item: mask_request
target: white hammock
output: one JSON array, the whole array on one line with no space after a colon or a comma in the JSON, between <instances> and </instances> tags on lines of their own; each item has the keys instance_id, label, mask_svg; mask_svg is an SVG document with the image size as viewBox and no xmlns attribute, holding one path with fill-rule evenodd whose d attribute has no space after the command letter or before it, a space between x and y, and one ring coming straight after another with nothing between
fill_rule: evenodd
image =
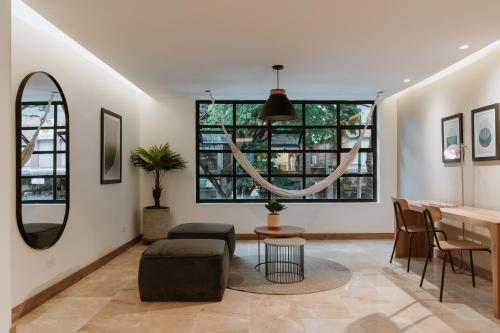
<instances>
[{"instance_id":1,"label":"white hammock","mask_svg":"<svg viewBox=\"0 0 500 333\"><path fill-rule=\"evenodd\" d=\"M34 150L37 139L42 127L45 123L47 116L50 111L54 96L55 92L52 92L49 98L47 107L44 114L43 115L40 119L40 123L38 127L32 137L32 138L21 152L21 165L22 167L28 162L31 157Z\"/></svg>"},{"instance_id":2,"label":"white hammock","mask_svg":"<svg viewBox=\"0 0 500 333\"><path fill-rule=\"evenodd\" d=\"M263 177L260 174L252 165L244 155L237 147L232 140L232 137L228 133L224 125L224 120L221 114L217 112L218 119L230 148L237 161L239 162L241 166L252 178L269 191L283 197L295 198L310 195L322 191L339 178L345 173L355 158L361 146L361 142L364 136L373 113L377 104L380 93L379 91L376 100L370 109L365 125L356 142L346 157L330 175L306 189L300 190L289 190L277 187L272 184ZM215 101L211 93L208 91L212 104L212 111L216 113Z\"/></svg>"}]
</instances>

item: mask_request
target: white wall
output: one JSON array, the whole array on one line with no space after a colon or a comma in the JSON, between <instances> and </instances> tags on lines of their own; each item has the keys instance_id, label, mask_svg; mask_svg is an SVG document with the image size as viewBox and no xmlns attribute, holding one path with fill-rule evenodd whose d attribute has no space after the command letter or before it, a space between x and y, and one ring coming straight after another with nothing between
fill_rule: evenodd
<instances>
[{"instance_id":1,"label":"white wall","mask_svg":"<svg viewBox=\"0 0 500 333\"><path fill-rule=\"evenodd\" d=\"M11 0L0 0L0 113L2 121L0 123L0 139L1 149L7 158L0 165L0 206L1 217L0 228L0 296L0 332L9 332L11 318L10 314L11 302L10 292L11 274L10 241L11 235L10 231L13 221L13 203L14 183L12 175L14 175L14 154L13 143L14 121L12 115L10 85L11 59Z\"/></svg>"},{"instance_id":2,"label":"white wall","mask_svg":"<svg viewBox=\"0 0 500 333\"><path fill-rule=\"evenodd\" d=\"M58 243L50 249L42 251L35 250L26 245L20 235L13 218L10 219L12 243L13 265L12 307L122 245L140 233L139 173L132 168L127 158L130 150L139 144L139 113L151 103L150 98L78 46L39 17L17 2L12 24L13 57L12 76L12 93L13 99L22 80L29 72L42 70L52 74L60 84L65 94L69 110L70 136L70 205L69 218L66 229ZM123 180L122 184L101 185L99 180L100 114L101 106L123 116ZM2 124L13 124L13 119L2 118ZM14 178L14 172L8 172L9 177ZM15 198L12 190L9 198ZM15 113L11 107L10 116ZM0 93L7 91L4 86ZM8 141L2 140L2 145Z\"/></svg>"},{"instance_id":3,"label":"white wall","mask_svg":"<svg viewBox=\"0 0 500 333\"><path fill-rule=\"evenodd\" d=\"M181 171L174 171L166 174L164 204L170 207L174 224L189 222L214 222L231 223L235 225L237 233L252 233L255 226L266 224L266 211L263 204L196 204L195 199L196 188L195 175L195 101L189 98L169 97L157 104L155 109L147 110L141 114L141 143L145 146L169 142L174 150L182 155L188 162L188 169ZM394 100L387 99L379 109L379 165L380 203L360 203L288 204L289 208L282 215L282 223L293 225L303 226L309 233L370 233L393 232L393 224L391 198L396 192L397 182L396 138L397 120ZM152 183L148 176L143 175L142 190L142 206L152 205L151 189Z\"/></svg>"},{"instance_id":4,"label":"white wall","mask_svg":"<svg viewBox=\"0 0 500 333\"><path fill-rule=\"evenodd\" d=\"M500 102L500 45L486 51L484 56L463 68L426 85L409 90L398 97L399 185L400 196L412 199L430 199L455 202L460 202L460 168L458 164L444 165L441 160L441 118L463 112L464 143L466 147L464 170L465 200L466 205L500 210L499 192L500 184L500 161L473 162L471 158L471 110L494 103ZM485 229L476 227L474 231L480 234L479 239L484 241L483 237L489 235ZM485 254L478 263L485 267L489 267L489 257Z\"/></svg>"}]
</instances>

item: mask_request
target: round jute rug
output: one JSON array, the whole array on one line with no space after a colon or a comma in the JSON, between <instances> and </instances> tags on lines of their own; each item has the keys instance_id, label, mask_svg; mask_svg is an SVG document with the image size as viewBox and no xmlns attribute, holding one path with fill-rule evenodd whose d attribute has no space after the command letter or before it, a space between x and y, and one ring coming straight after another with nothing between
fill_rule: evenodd
<instances>
[{"instance_id":1,"label":"round jute rug","mask_svg":"<svg viewBox=\"0 0 500 333\"><path fill-rule=\"evenodd\" d=\"M246 292L262 294L290 295L316 293L341 287L349 281L352 275L350 270L346 267L338 263L328 260L316 257L305 256L305 277L303 281L297 283L287 284L280 284L267 281L265 277L265 265L260 265L261 271L257 271L253 268L257 263L257 258L254 256L243 256L239 257L235 256L232 260L230 268L230 273L228 283L228 288Z\"/></svg>"}]
</instances>

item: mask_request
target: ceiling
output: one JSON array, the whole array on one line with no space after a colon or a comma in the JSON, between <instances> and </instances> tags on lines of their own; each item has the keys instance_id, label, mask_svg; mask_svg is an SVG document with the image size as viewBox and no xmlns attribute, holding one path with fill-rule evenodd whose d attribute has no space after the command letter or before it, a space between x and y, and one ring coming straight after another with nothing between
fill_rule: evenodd
<instances>
[{"instance_id":1,"label":"ceiling","mask_svg":"<svg viewBox=\"0 0 500 333\"><path fill-rule=\"evenodd\" d=\"M274 64L285 64L285 69L281 75L281 85L292 99L354 99L373 98L378 90L384 90L388 96L439 71L500 38L500 0L423 0L413 1L391 0L257 0L247 1L225 0L85 0L24 0L27 4L128 79L152 96L170 93L204 98L203 90L211 89L217 98L254 99L265 99L269 89L275 87L275 75L270 67ZM469 50L461 51L456 48L465 43L470 45ZM411 83L402 83L404 78L411 78Z\"/></svg>"}]
</instances>

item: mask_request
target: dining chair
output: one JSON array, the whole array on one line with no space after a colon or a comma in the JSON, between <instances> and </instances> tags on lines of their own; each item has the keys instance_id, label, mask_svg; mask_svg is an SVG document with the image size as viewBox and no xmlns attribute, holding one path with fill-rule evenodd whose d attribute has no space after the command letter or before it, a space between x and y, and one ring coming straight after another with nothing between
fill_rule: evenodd
<instances>
[{"instance_id":1,"label":"dining chair","mask_svg":"<svg viewBox=\"0 0 500 333\"><path fill-rule=\"evenodd\" d=\"M475 287L475 276L473 262L473 251L486 251L491 252L488 247L468 240L448 240L446 233L440 230L436 230L434 223L442 220L443 216L440 207L424 205L424 216L425 226L427 229L429 248L420 283L420 287L422 287L428 263L432 256L434 247L443 252L443 259L441 277L440 292L439 301L442 302L444 281L447 256L450 261L453 272L454 270L451 253L452 251L469 251L472 280L473 287ZM439 239L437 234L442 234L444 239Z\"/></svg>"},{"instance_id":2,"label":"dining chair","mask_svg":"<svg viewBox=\"0 0 500 333\"><path fill-rule=\"evenodd\" d=\"M410 268L412 241L413 234L424 233L428 232L424 225L408 224L405 219L405 212L409 210L409 205L407 200L400 198L393 198L393 203L394 207L395 217L397 225L396 235L390 261L392 263L398 240L400 232L403 232L409 235L408 257L407 264L407 272L409 272Z\"/></svg>"}]
</instances>

